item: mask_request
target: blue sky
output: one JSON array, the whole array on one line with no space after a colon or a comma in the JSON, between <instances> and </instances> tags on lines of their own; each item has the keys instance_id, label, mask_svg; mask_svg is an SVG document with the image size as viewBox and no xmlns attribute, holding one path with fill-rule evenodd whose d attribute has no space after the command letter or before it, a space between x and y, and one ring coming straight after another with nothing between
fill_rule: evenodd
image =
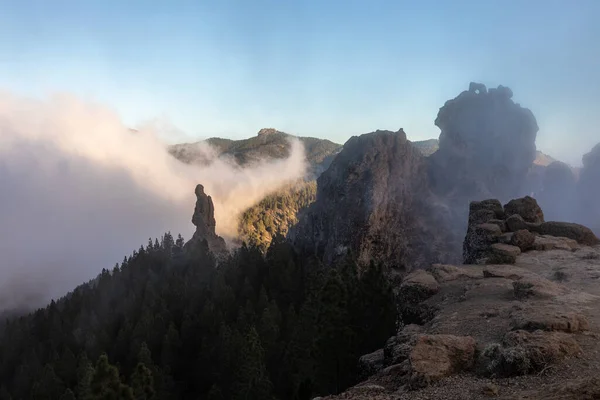
<instances>
[{"instance_id":1,"label":"blue sky","mask_svg":"<svg viewBox=\"0 0 600 400\"><path fill-rule=\"evenodd\" d=\"M600 139L600 0L480 0L476 1L288 0L141 1L87 0L0 0L0 88L27 95L41 96L54 92L69 92L104 103L118 111L126 123L133 125L154 118L167 119L186 134L169 136L170 141L189 140L211 136L241 138L253 135L262 127L270 127L305 136L324 137L342 143L352 135L378 130L404 127L410 138L416 140L439 136L439 131L432 122L443 103L468 87L469 81L480 81L488 86L506 85L513 89L516 101L534 111L539 123L538 148L577 165L583 153Z\"/></svg>"}]
</instances>

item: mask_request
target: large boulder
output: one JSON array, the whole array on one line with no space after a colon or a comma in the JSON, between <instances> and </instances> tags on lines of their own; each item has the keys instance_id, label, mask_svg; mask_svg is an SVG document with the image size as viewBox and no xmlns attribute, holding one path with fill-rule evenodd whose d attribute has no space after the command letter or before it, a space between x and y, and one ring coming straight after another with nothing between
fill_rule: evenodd
<instances>
[{"instance_id":1,"label":"large boulder","mask_svg":"<svg viewBox=\"0 0 600 400\"><path fill-rule=\"evenodd\" d=\"M592 246L600 244L600 240L591 229L585 226L573 223L549 221L541 224L537 227L531 228L541 235L547 235L572 239L583 245Z\"/></svg>"},{"instance_id":2,"label":"large boulder","mask_svg":"<svg viewBox=\"0 0 600 400\"><path fill-rule=\"evenodd\" d=\"M427 167L424 156L407 140L403 129L397 132L378 131L349 139L329 167L318 179L316 201L299 217L300 223L291 229L288 235L295 245L306 253L314 253L327 264L332 264L349 254L356 258L360 264L381 263L384 267L402 271L428 266L433 262L447 258L452 249L458 247L453 241L454 237L449 230L448 209L431 194L427 180Z\"/></svg>"},{"instance_id":3,"label":"large boulder","mask_svg":"<svg viewBox=\"0 0 600 400\"><path fill-rule=\"evenodd\" d=\"M504 211L507 216L518 215L522 217L524 221L532 223L539 223L544 222L544 215L542 210L535 199L529 196L526 196L521 198L510 200L504 207Z\"/></svg>"},{"instance_id":4,"label":"large boulder","mask_svg":"<svg viewBox=\"0 0 600 400\"><path fill-rule=\"evenodd\" d=\"M419 335L409 357L410 364L412 372L411 381L419 386L428 384L453 374L461 372L472 368L475 360L476 346L476 342L472 337L466 336L442 335Z\"/></svg>"}]
</instances>

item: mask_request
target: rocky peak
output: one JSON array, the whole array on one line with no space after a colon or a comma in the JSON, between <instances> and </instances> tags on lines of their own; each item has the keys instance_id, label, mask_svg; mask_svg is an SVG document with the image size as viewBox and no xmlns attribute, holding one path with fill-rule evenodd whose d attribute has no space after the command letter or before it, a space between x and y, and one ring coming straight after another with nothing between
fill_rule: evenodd
<instances>
[{"instance_id":1,"label":"rocky peak","mask_svg":"<svg viewBox=\"0 0 600 400\"><path fill-rule=\"evenodd\" d=\"M300 218L300 223L289 232L290 239L304 251L316 253L325 263L330 264L350 253L363 265L373 261L395 270L408 270L429 264L447 250L449 243L441 222L444 218L443 213L435 206L427 182L427 167L424 156L407 139L404 130L394 132L380 130L349 139L329 167L318 179L316 200Z\"/></svg>"},{"instance_id":2,"label":"rocky peak","mask_svg":"<svg viewBox=\"0 0 600 400\"><path fill-rule=\"evenodd\" d=\"M214 215L214 205L211 197L205 193L203 185L198 184L195 189L195 194L197 198L194 213L192 219L192 223L196 226L196 230L192 238L187 244L193 246L205 241L210 251L217 256L226 254L227 248L224 239L217 235L215 231L216 225L216 221Z\"/></svg>"},{"instance_id":3,"label":"rocky peak","mask_svg":"<svg viewBox=\"0 0 600 400\"><path fill-rule=\"evenodd\" d=\"M260 136L265 136L279 133L281 132L273 128L263 128L261 129L260 129L257 135Z\"/></svg>"}]
</instances>

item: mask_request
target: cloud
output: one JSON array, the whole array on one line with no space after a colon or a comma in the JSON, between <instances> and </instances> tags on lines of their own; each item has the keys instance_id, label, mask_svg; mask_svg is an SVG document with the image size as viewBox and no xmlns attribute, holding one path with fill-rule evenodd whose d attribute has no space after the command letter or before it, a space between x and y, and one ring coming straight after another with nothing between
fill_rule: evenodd
<instances>
[{"instance_id":1,"label":"cloud","mask_svg":"<svg viewBox=\"0 0 600 400\"><path fill-rule=\"evenodd\" d=\"M230 160L218 158L215 151L206 144L199 144L196 150L205 153L210 163L202 167L182 163L170 156L155 129L151 127L132 132L123 125L115 112L99 105L86 103L67 95L56 96L46 100L35 100L17 97L9 93L0 93L0 309L40 306L50 299L64 294L79 284L95 276L104 268L110 268L152 237L158 237L165 232L181 233L189 240L194 228L191 222L195 200L194 187L200 182L214 199L218 233L226 237L235 236L238 214L257 202L268 193L304 175L306 167L304 149L298 140L292 142L290 155L287 159L261 162L247 168L241 168Z\"/></svg>"}]
</instances>

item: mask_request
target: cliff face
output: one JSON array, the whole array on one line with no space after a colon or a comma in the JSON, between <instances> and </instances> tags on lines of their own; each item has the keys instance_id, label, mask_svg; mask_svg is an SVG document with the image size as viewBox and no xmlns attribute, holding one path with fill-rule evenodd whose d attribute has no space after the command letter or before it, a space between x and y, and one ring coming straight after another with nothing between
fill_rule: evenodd
<instances>
[{"instance_id":1,"label":"cliff face","mask_svg":"<svg viewBox=\"0 0 600 400\"><path fill-rule=\"evenodd\" d=\"M350 253L363 264L373 261L394 269L404 270L427 265L447 253L449 245L444 224L439 222L445 218L443 205L436 207L434 198L430 192L427 180L427 167L424 156L407 140L403 129L397 132L379 131L351 138L329 167L318 179L316 200L300 217L300 222L288 235L301 250L317 254L326 263L331 264Z\"/></svg>"},{"instance_id":2,"label":"cliff face","mask_svg":"<svg viewBox=\"0 0 600 400\"><path fill-rule=\"evenodd\" d=\"M224 239L215 233L216 223L214 215L214 206L211 197L204 192L204 187L200 184L196 186L195 193L197 199L194 212L192 219L192 223L196 226L196 230L191 240L186 245L186 249L192 249L196 246L198 246L205 242L209 249L215 256L219 257L227 254L227 248Z\"/></svg>"}]
</instances>

